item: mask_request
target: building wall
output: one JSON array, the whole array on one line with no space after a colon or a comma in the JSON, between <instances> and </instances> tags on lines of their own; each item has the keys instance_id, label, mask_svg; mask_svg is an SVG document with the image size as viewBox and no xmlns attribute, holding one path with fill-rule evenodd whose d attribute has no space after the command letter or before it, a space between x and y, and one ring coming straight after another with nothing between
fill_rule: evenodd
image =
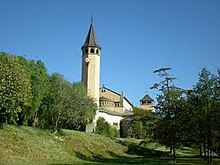
<instances>
[{"instance_id":1,"label":"building wall","mask_svg":"<svg viewBox=\"0 0 220 165\"><path fill-rule=\"evenodd\" d=\"M97 121L99 117L103 117L105 120L106 121L111 125L118 129L119 131L120 127L120 121L123 119L122 116L116 116L110 115L106 113L102 112L98 112L96 115L96 121Z\"/></svg>"},{"instance_id":2,"label":"building wall","mask_svg":"<svg viewBox=\"0 0 220 165\"><path fill-rule=\"evenodd\" d=\"M100 88L100 97L102 97L102 96L107 98L115 102L120 102L120 98L122 98L120 96L110 91L105 88Z\"/></svg>"},{"instance_id":3,"label":"building wall","mask_svg":"<svg viewBox=\"0 0 220 165\"><path fill-rule=\"evenodd\" d=\"M153 111L154 109L154 104L152 103L150 104L141 104L141 108L147 110L149 110Z\"/></svg>"},{"instance_id":4,"label":"building wall","mask_svg":"<svg viewBox=\"0 0 220 165\"><path fill-rule=\"evenodd\" d=\"M126 110L134 111L133 110L133 109L129 102L125 99L123 97L123 111Z\"/></svg>"},{"instance_id":5,"label":"building wall","mask_svg":"<svg viewBox=\"0 0 220 165\"><path fill-rule=\"evenodd\" d=\"M118 128L116 129L120 129L120 123L123 118L122 115L125 109L127 110L131 110L132 112L132 107L128 101L124 98L122 100L123 94L121 95L108 89L104 87L100 88L100 89L100 98L103 97L107 99L105 100L109 100L105 102L109 102L109 104L103 104L105 101L100 100L100 108L102 108L110 112L111 111L117 112L121 114L121 116L111 115L105 112L98 112L97 116L96 117L96 121L99 117L103 117L111 126ZM116 125L117 123L117 127Z\"/></svg>"},{"instance_id":6,"label":"building wall","mask_svg":"<svg viewBox=\"0 0 220 165\"><path fill-rule=\"evenodd\" d=\"M100 89L100 97L104 97L107 98L115 103L114 110L114 111L119 112L125 112L123 111L128 110L132 111L133 110L131 105L124 97L122 101L122 98L124 96L122 96L119 94L113 92L109 90L104 87L103 87L101 88Z\"/></svg>"}]
</instances>

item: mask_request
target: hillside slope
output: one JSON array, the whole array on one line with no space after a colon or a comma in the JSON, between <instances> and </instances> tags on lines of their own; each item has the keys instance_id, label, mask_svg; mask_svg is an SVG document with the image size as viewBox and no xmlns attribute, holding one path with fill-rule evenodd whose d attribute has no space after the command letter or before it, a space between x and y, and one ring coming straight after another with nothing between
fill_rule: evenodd
<instances>
[{"instance_id":1,"label":"hillside slope","mask_svg":"<svg viewBox=\"0 0 220 165\"><path fill-rule=\"evenodd\" d=\"M63 130L58 134L54 134L48 130L44 130L32 127L8 125L3 125L0 129L0 165L39 164L43 165L46 164L118 164L122 165L129 164L144 164L157 165L172 164L172 160L167 155L166 148L150 142L147 146L140 146L138 140L132 139L115 139L115 140L99 135L69 130ZM204 163L204 160L199 158L190 158L198 155L197 151L187 147L177 150L177 155L183 157L178 159L179 164L191 164L195 165ZM216 159L213 164L220 164L220 160Z\"/></svg>"},{"instance_id":2,"label":"hillside slope","mask_svg":"<svg viewBox=\"0 0 220 165\"><path fill-rule=\"evenodd\" d=\"M124 146L107 137L75 131L66 130L62 130L61 134L55 135L49 131L42 130L37 128L27 127L23 126L19 127L11 125L3 125L0 131L0 164L32 164L65 163L84 163L89 161L94 159L92 158L111 158L115 156L125 156L130 156L124 152L128 149Z\"/></svg>"}]
</instances>

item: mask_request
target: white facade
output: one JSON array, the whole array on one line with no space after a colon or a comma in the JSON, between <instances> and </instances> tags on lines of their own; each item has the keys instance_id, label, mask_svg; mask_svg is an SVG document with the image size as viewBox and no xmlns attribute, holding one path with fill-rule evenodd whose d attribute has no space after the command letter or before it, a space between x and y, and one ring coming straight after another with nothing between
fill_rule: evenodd
<instances>
[{"instance_id":1,"label":"white facade","mask_svg":"<svg viewBox=\"0 0 220 165\"><path fill-rule=\"evenodd\" d=\"M125 110L132 111L133 111L132 105L124 98L123 99L123 113Z\"/></svg>"},{"instance_id":2,"label":"white facade","mask_svg":"<svg viewBox=\"0 0 220 165\"><path fill-rule=\"evenodd\" d=\"M96 121L100 118L98 117L103 117L105 120L106 121L111 125L118 129L120 129L120 121L124 118L121 116L111 115L105 112L98 112L96 115Z\"/></svg>"}]
</instances>

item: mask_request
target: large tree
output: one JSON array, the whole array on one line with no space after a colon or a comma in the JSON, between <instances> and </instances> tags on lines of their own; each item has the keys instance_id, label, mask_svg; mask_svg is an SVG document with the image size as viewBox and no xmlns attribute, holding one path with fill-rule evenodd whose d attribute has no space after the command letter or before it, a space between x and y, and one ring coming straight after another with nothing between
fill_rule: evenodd
<instances>
[{"instance_id":1,"label":"large tree","mask_svg":"<svg viewBox=\"0 0 220 165\"><path fill-rule=\"evenodd\" d=\"M48 75L46 67L43 62L39 60L37 61L32 60L28 60L23 57L19 56L18 58L20 62L27 71L30 76L32 91L31 89L32 95L32 103L29 109L24 109L22 114L20 116L20 124L28 124L32 126L34 126L37 124L38 120L38 112L39 108L41 105L43 100L48 92L49 88L49 75Z\"/></svg>"},{"instance_id":2,"label":"large tree","mask_svg":"<svg viewBox=\"0 0 220 165\"><path fill-rule=\"evenodd\" d=\"M6 122L11 123L17 123L19 114L22 113L22 109L27 109L31 106L32 100L31 84L30 80L30 76L27 72L25 68L22 66L17 58L11 55L1 52L0 55L0 123Z\"/></svg>"},{"instance_id":3,"label":"large tree","mask_svg":"<svg viewBox=\"0 0 220 165\"><path fill-rule=\"evenodd\" d=\"M173 82L176 78L169 76L171 75L167 72L172 69L170 68L160 68L162 69L155 70L154 73L158 74L158 75L161 79L160 83L155 83L152 88L153 89L157 89L161 92L160 93L157 97L156 113L158 114L160 118L156 123L154 128L153 129L153 135L155 140L161 144L166 146L170 148L170 152L172 153L174 161L175 164L176 160L176 149L181 142L180 137L181 137L179 133L180 131L180 115L182 110L184 110L184 103L183 90L180 90L182 89L176 87Z\"/></svg>"},{"instance_id":4,"label":"large tree","mask_svg":"<svg viewBox=\"0 0 220 165\"><path fill-rule=\"evenodd\" d=\"M211 163L212 159L212 153L216 148L217 143L215 142L218 142L218 130L216 126L220 124L218 124L219 102L219 88L218 77L214 77L206 68L203 68L199 74L199 79L193 89L190 93L188 97L191 113L193 114L194 128L195 128L193 132L194 137L194 141L193 141L195 144L200 146L201 155L202 153L202 147L203 149L204 156L207 163Z\"/></svg>"},{"instance_id":5,"label":"large tree","mask_svg":"<svg viewBox=\"0 0 220 165\"><path fill-rule=\"evenodd\" d=\"M154 125L157 119L158 118L154 112L147 110L136 107L133 108L134 114L134 115L131 119L131 132L130 136L138 139L142 139L147 138L145 139L150 139L152 135L151 133L151 129Z\"/></svg>"},{"instance_id":6,"label":"large tree","mask_svg":"<svg viewBox=\"0 0 220 165\"><path fill-rule=\"evenodd\" d=\"M67 108L65 112L67 117L67 119L65 122L65 127L70 129L81 130L85 130L85 128L87 124L92 122L95 116L97 110L97 106L92 98L88 97L84 85L80 83L72 83L74 84L70 84L68 93L67 91L68 97L66 101L67 107Z\"/></svg>"},{"instance_id":7,"label":"large tree","mask_svg":"<svg viewBox=\"0 0 220 165\"><path fill-rule=\"evenodd\" d=\"M83 85L78 83L73 84L64 79L62 75L58 74L53 74L50 79L50 90L41 107L40 114L41 121L40 123L41 127L52 127L56 131L61 128L66 128L78 130L84 130L87 123L91 121L94 117L97 109L97 107L93 100L86 95L85 89Z\"/></svg>"}]
</instances>

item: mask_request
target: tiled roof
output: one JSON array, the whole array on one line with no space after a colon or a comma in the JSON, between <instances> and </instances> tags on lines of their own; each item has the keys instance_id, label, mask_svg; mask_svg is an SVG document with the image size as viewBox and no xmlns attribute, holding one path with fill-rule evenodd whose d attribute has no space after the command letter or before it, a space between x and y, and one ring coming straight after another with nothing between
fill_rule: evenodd
<instances>
[{"instance_id":1,"label":"tiled roof","mask_svg":"<svg viewBox=\"0 0 220 165\"><path fill-rule=\"evenodd\" d=\"M147 94L140 100L141 102L146 101L150 101L154 102L154 100Z\"/></svg>"},{"instance_id":2,"label":"tiled roof","mask_svg":"<svg viewBox=\"0 0 220 165\"><path fill-rule=\"evenodd\" d=\"M85 47L89 47L87 46L92 47L99 47L97 48L101 49L101 47L98 42L97 38L95 34L95 31L92 24L91 23L89 30L85 43L83 44L82 48Z\"/></svg>"},{"instance_id":3,"label":"tiled roof","mask_svg":"<svg viewBox=\"0 0 220 165\"><path fill-rule=\"evenodd\" d=\"M118 112L109 110L102 108L100 108L99 111L102 112L106 113L110 115L117 116L123 116L121 117L131 116L135 114L131 111L126 110L123 112Z\"/></svg>"},{"instance_id":4,"label":"tiled roof","mask_svg":"<svg viewBox=\"0 0 220 165\"><path fill-rule=\"evenodd\" d=\"M102 96L102 98L101 96L99 100L101 101L105 101L114 102L112 100Z\"/></svg>"}]
</instances>

